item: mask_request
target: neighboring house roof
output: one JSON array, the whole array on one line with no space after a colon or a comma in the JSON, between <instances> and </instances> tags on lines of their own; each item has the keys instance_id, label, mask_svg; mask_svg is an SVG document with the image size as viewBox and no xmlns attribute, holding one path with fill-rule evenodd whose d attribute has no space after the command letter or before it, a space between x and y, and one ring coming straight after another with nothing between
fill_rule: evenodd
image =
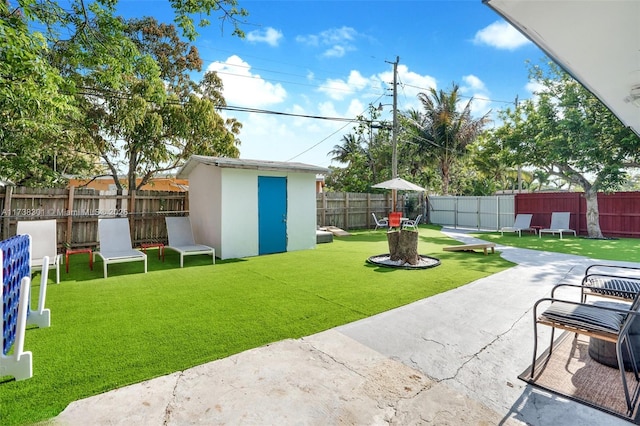
<instances>
[{"instance_id":1,"label":"neighboring house roof","mask_svg":"<svg viewBox=\"0 0 640 426\"><path fill-rule=\"evenodd\" d=\"M144 185L140 190L169 191L180 192L184 192L188 191L188 181L189 180L171 177L161 177L153 177L150 182ZM114 183L113 178L109 176L99 177L91 181L91 179L69 178L69 182L68 186L81 187L104 191L113 190L114 188ZM127 184L127 179L125 178L120 178L120 183ZM138 179L138 184L142 179Z\"/></svg>"},{"instance_id":2,"label":"neighboring house roof","mask_svg":"<svg viewBox=\"0 0 640 426\"><path fill-rule=\"evenodd\" d=\"M328 174L330 169L301 163L243 159L194 155L193 154L180 170L177 174L177 178L188 178L189 175L198 164L202 164L215 166L223 168L230 168L256 170L275 171L283 171L298 172L318 174Z\"/></svg>"}]
</instances>

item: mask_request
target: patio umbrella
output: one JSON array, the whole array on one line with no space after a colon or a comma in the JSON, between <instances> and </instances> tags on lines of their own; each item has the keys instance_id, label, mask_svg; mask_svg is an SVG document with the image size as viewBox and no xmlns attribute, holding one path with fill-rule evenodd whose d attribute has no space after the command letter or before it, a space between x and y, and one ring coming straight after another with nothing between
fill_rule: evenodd
<instances>
[{"instance_id":1,"label":"patio umbrella","mask_svg":"<svg viewBox=\"0 0 640 426\"><path fill-rule=\"evenodd\" d=\"M390 180L388 180L371 186L373 188L388 189L394 190L413 191L424 191L424 188L405 180L401 178L395 178Z\"/></svg>"},{"instance_id":2,"label":"patio umbrella","mask_svg":"<svg viewBox=\"0 0 640 426\"><path fill-rule=\"evenodd\" d=\"M392 195L393 209L396 210L396 193L398 190L407 191L425 191L424 188L405 180L401 178L394 178L374 185L372 185L372 188L387 189L392 189Z\"/></svg>"},{"instance_id":3,"label":"patio umbrella","mask_svg":"<svg viewBox=\"0 0 640 426\"><path fill-rule=\"evenodd\" d=\"M550 57L597 97L627 126L640 135L640 26L638 22L640 15L640 2L635 1L507 0L482 0L537 45Z\"/></svg>"}]
</instances>

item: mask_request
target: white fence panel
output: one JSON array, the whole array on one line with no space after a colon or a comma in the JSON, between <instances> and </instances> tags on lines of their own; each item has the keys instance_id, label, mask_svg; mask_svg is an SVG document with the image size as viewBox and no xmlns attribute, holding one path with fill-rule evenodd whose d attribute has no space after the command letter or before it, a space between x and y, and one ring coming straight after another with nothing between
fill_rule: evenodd
<instances>
[{"instance_id":1,"label":"white fence panel","mask_svg":"<svg viewBox=\"0 0 640 426\"><path fill-rule=\"evenodd\" d=\"M462 197L457 197L458 201L457 206L457 220L456 224L458 227L469 228L479 228L479 197L460 196Z\"/></svg>"},{"instance_id":2,"label":"white fence panel","mask_svg":"<svg viewBox=\"0 0 640 426\"><path fill-rule=\"evenodd\" d=\"M445 226L455 226L456 222L456 206L457 202L455 197L428 197L429 218L431 223L439 224Z\"/></svg>"},{"instance_id":3,"label":"white fence panel","mask_svg":"<svg viewBox=\"0 0 640 426\"><path fill-rule=\"evenodd\" d=\"M507 196L497 196L475 197L466 196L460 197L447 197L443 196L429 197L429 212L430 223L446 226L490 230L497 230L501 227L513 225L515 206L515 196L509 195Z\"/></svg>"}]
</instances>

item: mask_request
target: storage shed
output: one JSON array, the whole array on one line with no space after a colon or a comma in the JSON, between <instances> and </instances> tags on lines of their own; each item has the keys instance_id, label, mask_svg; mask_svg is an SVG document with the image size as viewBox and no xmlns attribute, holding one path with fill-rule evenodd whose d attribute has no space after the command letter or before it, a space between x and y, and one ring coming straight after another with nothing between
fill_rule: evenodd
<instances>
[{"instance_id":1,"label":"storage shed","mask_svg":"<svg viewBox=\"0 0 640 426\"><path fill-rule=\"evenodd\" d=\"M328 169L301 163L266 161L203 156L193 155L178 173L177 177L189 179L188 195L190 216L196 242L214 247L217 256L224 259L316 248L316 174L328 174Z\"/></svg>"}]
</instances>

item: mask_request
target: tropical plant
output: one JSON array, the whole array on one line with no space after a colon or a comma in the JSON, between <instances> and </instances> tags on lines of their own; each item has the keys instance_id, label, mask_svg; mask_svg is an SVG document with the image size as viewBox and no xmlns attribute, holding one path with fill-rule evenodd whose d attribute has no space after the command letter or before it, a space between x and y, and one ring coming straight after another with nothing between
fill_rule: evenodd
<instances>
[{"instance_id":1,"label":"tropical plant","mask_svg":"<svg viewBox=\"0 0 640 426\"><path fill-rule=\"evenodd\" d=\"M473 118L471 114L472 98L464 104L460 97L458 85L454 83L449 91L431 89L427 92L419 93L418 98L422 105L422 110L410 110L403 114L407 141L416 144L422 157L425 161L435 163L442 177L442 194L448 194L451 180L451 169L457 160L467 154L467 146L474 141L481 132L488 119L488 114L478 118Z\"/></svg>"}]
</instances>

